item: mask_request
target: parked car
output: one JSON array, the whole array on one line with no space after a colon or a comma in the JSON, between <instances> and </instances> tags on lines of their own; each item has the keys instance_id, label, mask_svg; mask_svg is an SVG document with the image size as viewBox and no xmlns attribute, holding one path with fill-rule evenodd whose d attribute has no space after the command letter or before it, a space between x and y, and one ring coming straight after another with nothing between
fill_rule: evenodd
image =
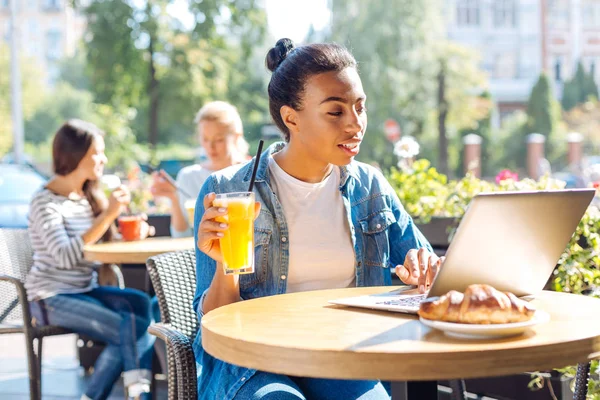
<instances>
[{"instance_id":1,"label":"parked car","mask_svg":"<svg viewBox=\"0 0 600 400\"><path fill-rule=\"evenodd\" d=\"M44 176L28 165L4 164L0 164L0 228L26 228L28 224L27 219L30 201L33 195L47 180Z\"/></svg>"}]
</instances>

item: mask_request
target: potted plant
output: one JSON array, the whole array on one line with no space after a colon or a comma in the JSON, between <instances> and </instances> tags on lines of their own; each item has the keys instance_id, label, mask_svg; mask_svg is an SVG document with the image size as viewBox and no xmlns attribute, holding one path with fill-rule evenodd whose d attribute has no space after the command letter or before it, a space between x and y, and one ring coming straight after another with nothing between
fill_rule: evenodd
<instances>
[{"instance_id":1,"label":"potted plant","mask_svg":"<svg viewBox=\"0 0 600 400\"><path fill-rule=\"evenodd\" d=\"M409 164L400 164L398 169L392 169L388 178L405 208L434 247L448 246L454 229L464 214L469 203L474 196L483 192L562 189L565 183L544 176L538 182L531 179L519 180L517 175L507 170L500 172L494 182L487 182L469 174L460 180L452 181L432 167L427 160L417 160ZM558 263L546 288L552 290L600 297L600 211L594 203L586 212ZM523 398L534 398L532 391L547 390L556 399L567 399L571 390L565 390L572 383L575 372L575 366L570 366L547 373L538 373L467 381L467 387L477 391L481 389L500 390L504 388L521 387ZM594 361L592 365L588 399L600 400L600 379L598 362ZM512 397L508 392L494 393L499 396Z\"/></svg>"},{"instance_id":2,"label":"potted plant","mask_svg":"<svg viewBox=\"0 0 600 400\"><path fill-rule=\"evenodd\" d=\"M388 178L403 205L422 232L434 247L447 248L453 232L473 197L480 193L490 192L551 189L562 189L565 183L546 177L537 181L530 179L519 180L517 174L504 170L499 173L494 183L480 179L470 174L459 180L449 180L446 175L440 173L432 166L428 160L422 159L413 162L408 166L404 163L399 163L399 168L392 168Z\"/></svg>"}]
</instances>

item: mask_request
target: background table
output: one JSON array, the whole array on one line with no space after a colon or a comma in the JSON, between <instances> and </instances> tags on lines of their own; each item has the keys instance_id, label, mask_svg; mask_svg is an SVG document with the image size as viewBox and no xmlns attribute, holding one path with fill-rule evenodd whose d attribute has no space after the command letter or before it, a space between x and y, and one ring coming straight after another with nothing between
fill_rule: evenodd
<instances>
[{"instance_id":1,"label":"background table","mask_svg":"<svg viewBox=\"0 0 600 400\"><path fill-rule=\"evenodd\" d=\"M498 376L527 371L543 370L570 365L596 358L600 349L600 320L597 316L600 300L588 297L543 291L532 303L552 316L550 322L535 327L519 337L491 340L465 340L449 338L439 331L430 329L419 322L416 316L387 312L337 306L328 304L330 299L391 291L391 287L375 287L307 292L268 297L235 303L212 311L203 317L201 330L204 349L219 359L242 366L286 375L346 379L378 379L396 381L421 381ZM432 398L420 395L419 399Z\"/></svg>"},{"instance_id":2,"label":"background table","mask_svg":"<svg viewBox=\"0 0 600 400\"><path fill-rule=\"evenodd\" d=\"M109 263L122 264L126 263L133 264L138 263L144 265L148 257L168 252L187 250L193 250L195 245L193 237L179 238L157 237L159 238L148 238L140 241L122 242L111 242L88 245L84 247L84 259L91 261L96 261L104 263Z\"/></svg>"},{"instance_id":3,"label":"background table","mask_svg":"<svg viewBox=\"0 0 600 400\"><path fill-rule=\"evenodd\" d=\"M85 260L100 262L106 264L120 264L126 287L142 290L151 296L155 294L147 272L145 263L149 257L168 252L195 249L194 237L179 238L163 237L152 237L140 241L124 242L110 242L84 246L84 256ZM79 335L85 344L79 348L79 357L81 366L88 371L94 364L104 345L84 335Z\"/></svg>"}]
</instances>

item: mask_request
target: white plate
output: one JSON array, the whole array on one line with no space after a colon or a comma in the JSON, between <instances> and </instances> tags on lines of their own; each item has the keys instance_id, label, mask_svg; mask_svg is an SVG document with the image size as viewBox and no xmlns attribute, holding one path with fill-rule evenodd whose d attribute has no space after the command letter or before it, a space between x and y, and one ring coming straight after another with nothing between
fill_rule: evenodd
<instances>
[{"instance_id":1,"label":"white plate","mask_svg":"<svg viewBox=\"0 0 600 400\"><path fill-rule=\"evenodd\" d=\"M523 322L500 324L473 324L457 323L429 320L421 317L420 320L426 326L443 331L447 336L465 339L490 339L507 337L519 335L523 333L529 328L536 325L547 322L550 318L549 314L543 311L537 310L531 320Z\"/></svg>"}]
</instances>

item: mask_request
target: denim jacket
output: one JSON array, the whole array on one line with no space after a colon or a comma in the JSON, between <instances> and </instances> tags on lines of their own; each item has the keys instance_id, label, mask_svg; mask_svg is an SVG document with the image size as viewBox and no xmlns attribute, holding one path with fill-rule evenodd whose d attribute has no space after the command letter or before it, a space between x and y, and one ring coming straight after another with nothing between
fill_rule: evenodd
<instances>
[{"instance_id":1,"label":"denim jacket","mask_svg":"<svg viewBox=\"0 0 600 400\"><path fill-rule=\"evenodd\" d=\"M431 247L400 203L398 197L382 174L374 168L360 162L354 161L341 169L340 191L342 195L349 224L355 253L356 285L360 287L391 285L391 268L403 263L409 249L425 247L431 251ZM240 276L240 295L243 300L286 293L289 258L288 228L282 206L271 188L268 164L270 156L283 148L284 143L278 143L269 147L261 156L254 187L255 200L261 203L261 211L255 222L255 273ZM245 381L251 378L256 371L223 362L203 351L200 330L193 345L199 371L198 388L198 399L232 399ZM234 166L212 174L204 184L196 203L194 231L198 231L199 222L204 212L203 199L205 195L212 192L219 193L248 191L253 165L252 161L240 166ZM214 261L196 248L196 268L197 286L193 304L201 323L202 316L201 305L205 293L212 281L216 266ZM327 229L327 221L323 221L321 226L314 229Z\"/></svg>"}]
</instances>

